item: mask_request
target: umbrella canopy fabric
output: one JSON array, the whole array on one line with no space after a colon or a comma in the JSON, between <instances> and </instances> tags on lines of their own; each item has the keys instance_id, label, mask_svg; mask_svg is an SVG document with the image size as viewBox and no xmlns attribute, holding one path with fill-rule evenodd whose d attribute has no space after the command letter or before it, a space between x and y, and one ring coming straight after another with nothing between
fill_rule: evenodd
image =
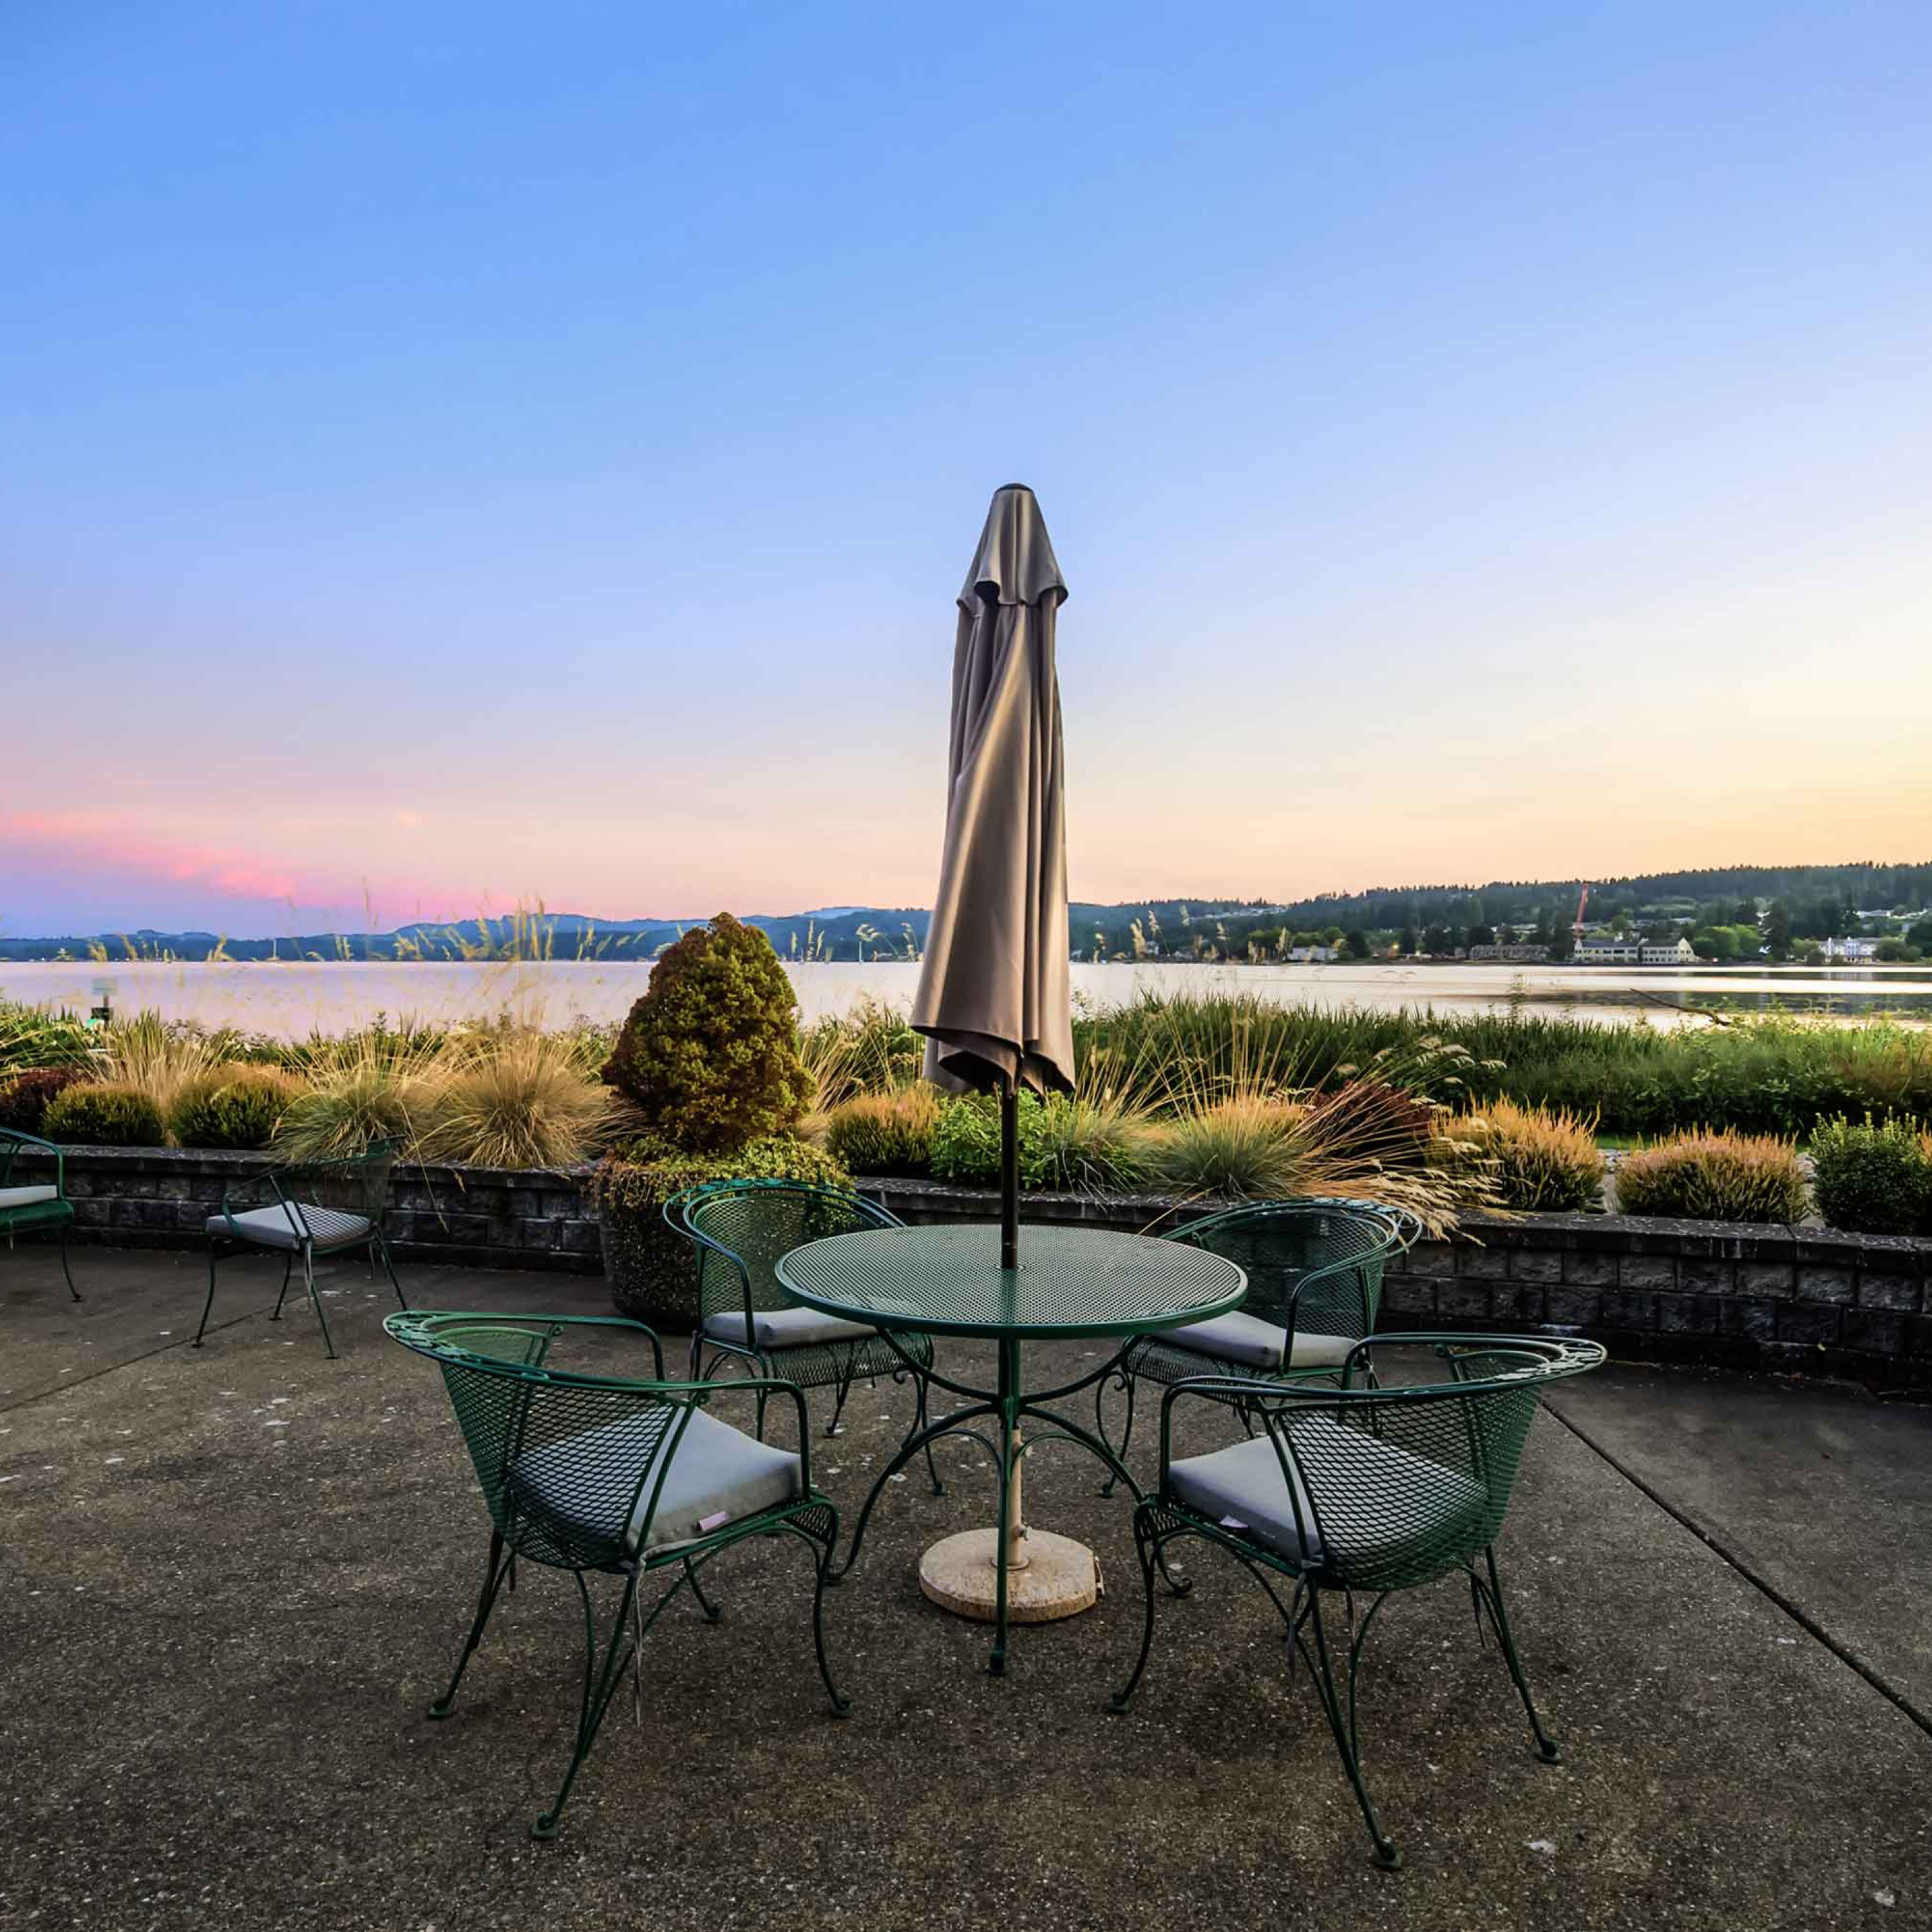
<instances>
[{"instance_id":1,"label":"umbrella canopy fabric","mask_svg":"<svg viewBox=\"0 0 1932 1932\"><path fill-rule=\"evenodd\" d=\"M1071 1090L1075 1075L1070 999L1061 719L1054 650L1057 612L1067 592L1033 491L1016 484L995 493L975 556L959 596L952 704L948 804L943 862L911 1024L927 1037L926 1076L955 1091L1024 1084L1042 1091Z\"/></svg>"}]
</instances>

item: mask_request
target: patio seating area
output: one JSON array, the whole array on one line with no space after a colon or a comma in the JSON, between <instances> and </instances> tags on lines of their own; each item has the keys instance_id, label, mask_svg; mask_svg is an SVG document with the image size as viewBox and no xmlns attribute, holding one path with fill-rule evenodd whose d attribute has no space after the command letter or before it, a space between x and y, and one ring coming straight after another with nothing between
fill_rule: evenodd
<instances>
[{"instance_id":1,"label":"patio seating area","mask_svg":"<svg viewBox=\"0 0 1932 1932\"><path fill-rule=\"evenodd\" d=\"M272 1322L285 1256L229 1262L203 1347L190 1348L207 1283L199 1255L76 1250L73 1302L52 1241L25 1242L0 1258L0 1532L9 1858L0 1865L0 1922L121 1924L548 1924L1135 1927L1164 1924L1806 1926L1911 1922L1932 1898L1932 1846L1920 1798L1932 1780L1932 1471L1927 1410L1832 1386L1616 1365L1546 1390L1500 1545L1510 1621L1561 1763L1540 1763L1504 1660L1456 1577L1391 1598L1378 1616L1360 1687L1364 1766L1406 1869L1377 1871L1314 1685L1288 1661L1276 1610L1238 1564L1200 1538L1172 1546L1191 1592L1160 1599L1152 1659L1125 1715L1107 1712L1139 1652L1142 1606L1131 1496L1103 1497L1091 1458L1049 1445L1027 1473L1042 1515L1097 1552L1106 1592L1091 1611L1025 1632L1004 1678L986 1673L987 1632L922 1597L916 1567L933 1539L987 1522L997 1490L984 1454L954 1437L934 1444L943 1496L913 1462L874 1511L861 1560L824 1602L829 1664L853 1711L835 1722L814 1660L808 1576L794 1538L746 1536L704 1571L716 1624L690 1598L670 1606L645 1647L640 1712L622 1682L555 1845L529 1837L569 1754L580 1689L584 1610L566 1576L528 1564L500 1600L448 1719L430 1720L470 1624L489 1527L455 1414L434 1369L382 1332L396 1297L358 1252L314 1257L339 1359L328 1359L306 1306ZM835 1437L814 1433L811 1479L850 1522L906 1437L912 1392L852 1386ZM608 1316L602 1282L556 1275L404 1268L412 1309ZM1172 1454L1196 1456L1244 1439L1226 1404L1176 1402ZM1105 1342L1035 1342L1041 1381L1074 1383L1097 1366ZM649 1346L619 1326L596 1331L611 1375L651 1375ZM1150 1485L1160 1448L1153 1390L1127 1461ZM948 1372L986 1382L996 1346L948 1340ZM795 1447L790 1404L777 1402L768 1433Z\"/></svg>"}]
</instances>

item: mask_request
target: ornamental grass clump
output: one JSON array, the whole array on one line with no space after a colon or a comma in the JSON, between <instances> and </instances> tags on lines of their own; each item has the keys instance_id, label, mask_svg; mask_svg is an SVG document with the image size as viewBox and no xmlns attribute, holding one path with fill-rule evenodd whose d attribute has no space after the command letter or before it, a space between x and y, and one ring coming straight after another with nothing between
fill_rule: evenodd
<instances>
[{"instance_id":1,"label":"ornamental grass clump","mask_svg":"<svg viewBox=\"0 0 1932 1932\"><path fill-rule=\"evenodd\" d=\"M280 1120L299 1090L292 1077L267 1067L231 1066L213 1070L181 1088L168 1114L168 1124L176 1143L186 1148L220 1150L259 1150L269 1146Z\"/></svg>"},{"instance_id":2,"label":"ornamental grass clump","mask_svg":"<svg viewBox=\"0 0 1932 1932\"><path fill-rule=\"evenodd\" d=\"M167 1135L163 1115L151 1096L140 1088L122 1082L88 1082L71 1085L56 1096L46 1110L42 1130L46 1138L59 1144L136 1147L164 1145Z\"/></svg>"},{"instance_id":3,"label":"ornamental grass clump","mask_svg":"<svg viewBox=\"0 0 1932 1932\"><path fill-rule=\"evenodd\" d=\"M1523 1212L1586 1212L1600 1208L1606 1164L1594 1137L1594 1121L1563 1109L1527 1106L1502 1098L1447 1124L1442 1132L1451 1142L1472 1144L1493 1163L1493 1185L1497 1199L1506 1208Z\"/></svg>"},{"instance_id":4,"label":"ornamental grass clump","mask_svg":"<svg viewBox=\"0 0 1932 1932\"><path fill-rule=\"evenodd\" d=\"M643 1131L685 1151L717 1154L796 1127L812 1099L814 1084L800 1056L796 1018L796 996L766 937L722 913L706 927L695 928L670 947L656 964L646 992L634 1004L602 1072L603 1080L631 1102Z\"/></svg>"},{"instance_id":5,"label":"ornamental grass clump","mask_svg":"<svg viewBox=\"0 0 1932 1932\"><path fill-rule=\"evenodd\" d=\"M1633 1150L1623 1156L1616 1166L1615 1189L1618 1208L1628 1215L1791 1225L1802 1219L1806 1204L1805 1179L1793 1142L1776 1136L1745 1134L1726 1130L1696 1132Z\"/></svg>"},{"instance_id":6,"label":"ornamental grass clump","mask_svg":"<svg viewBox=\"0 0 1932 1932\"><path fill-rule=\"evenodd\" d=\"M1932 1136L1918 1122L1892 1117L1876 1122L1869 1114L1859 1124L1840 1118L1820 1125L1810 1142L1814 1196L1821 1217L1832 1227L1852 1232L1891 1234L1932 1234Z\"/></svg>"},{"instance_id":7,"label":"ornamental grass clump","mask_svg":"<svg viewBox=\"0 0 1932 1932\"><path fill-rule=\"evenodd\" d=\"M178 1098L188 1088L202 1082L224 1064L220 1045L191 1027L170 1022L154 1010L142 1010L128 1019L115 1022L103 1029L104 1078L116 1084L137 1089L146 1094L164 1120L170 1114Z\"/></svg>"},{"instance_id":8,"label":"ornamental grass clump","mask_svg":"<svg viewBox=\"0 0 1932 1932\"><path fill-rule=\"evenodd\" d=\"M835 1107L826 1117L822 1143L832 1156L853 1173L881 1176L920 1177L932 1172L933 1138L943 1110L939 1095L930 1086L920 1085L896 1091L856 1094Z\"/></svg>"},{"instance_id":9,"label":"ornamental grass clump","mask_svg":"<svg viewBox=\"0 0 1932 1932\"><path fill-rule=\"evenodd\" d=\"M602 1147L624 1115L623 1103L611 1090L587 1078L576 1045L568 1035L521 1028L489 1032L446 1047L423 1077L414 1144L417 1158L508 1168L557 1168L574 1164Z\"/></svg>"}]
</instances>

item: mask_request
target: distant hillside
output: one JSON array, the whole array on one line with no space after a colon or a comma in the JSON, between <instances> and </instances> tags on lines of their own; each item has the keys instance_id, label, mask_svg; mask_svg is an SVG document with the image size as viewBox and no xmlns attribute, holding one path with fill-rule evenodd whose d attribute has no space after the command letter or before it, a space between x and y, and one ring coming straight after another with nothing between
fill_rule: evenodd
<instances>
[{"instance_id":1,"label":"distant hillside","mask_svg":"<svg viewBox=\"0 0 1932 1932\"><path fill-rule=\"evenodd\" d=\"M1384 887L1290 901L1166 898L1115 904L1075 902L1069 907L1072 948L1076 956L1244 956L1250 938L1325 931L1462 934L1475 927L1568 932L1585 880L1566 880ZM0 939L0 961L177 959L446 962L529 958L638 960L652 958L698 921L544 914L445 923L416 922L386 933L324 933L261 938L140 929L123 933ZM1843 930L1856 914L1922 910L1932 903L1932 861L1900 865L1866 862L1837 866L1742 866L1589 880L1591 925L1618 920L1660 929L1736 920L1780 905L1798 934ZM842 906L805 913L746 916L786 958L832 961L916 957L925 941L930 913L920 908Z\"/></svg>"}]
</instances>

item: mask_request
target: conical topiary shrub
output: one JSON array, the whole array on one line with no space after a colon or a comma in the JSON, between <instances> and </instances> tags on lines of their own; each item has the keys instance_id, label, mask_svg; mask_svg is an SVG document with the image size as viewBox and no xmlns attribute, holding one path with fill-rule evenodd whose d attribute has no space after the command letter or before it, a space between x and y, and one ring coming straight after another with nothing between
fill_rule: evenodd
<instances>
[{"instance_id":1,"label":"conical topiary shrub","mask_svg":"<svg viewBox=\"0 0 1932 1932\"><path fill-rule=\"evenodd\" d=\"M689 1246L664 1226L659 1210L673 1193L699 1180L730 1178L796 1178L824 1184L843 1178L838 1163L793 1135L813 1096L814 1083L800 1055L794 988L765 935L724 914L676 942L656 963L647 991L634 1004L602 1074L632 1108L638 1138L601 1161L586 1191L598 1209L605 1274L620 1312L657 1326L687 1328L698 1318L694 1273Z\"/></svg>"}]
</instances>

